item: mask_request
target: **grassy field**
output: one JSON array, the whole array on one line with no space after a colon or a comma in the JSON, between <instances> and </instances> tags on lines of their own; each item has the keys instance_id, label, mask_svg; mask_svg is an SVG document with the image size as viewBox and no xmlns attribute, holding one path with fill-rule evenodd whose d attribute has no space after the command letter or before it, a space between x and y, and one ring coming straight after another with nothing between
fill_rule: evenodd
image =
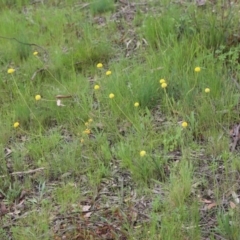
<instances>
[{"instance_id":1,"label":"grassy field","mask_svg":"<svg viewBox=\"0 0 240 240\"><path fill-rule=\"evenodd\" d=\"M98 239L143 240L184 240L217 239L240 240L240 162L238 149L229 150L230 138L229 131L239 120L240 64L240 39L239 16L240 5L235 1L187 1L153 0L149 1L107 0L43 0L39 1L19 0L0 0L0 102L1 106L0 131L1 160L0 171L0 239L27 240L67 239L88 240Z\"/></svg>"}]
</instances>

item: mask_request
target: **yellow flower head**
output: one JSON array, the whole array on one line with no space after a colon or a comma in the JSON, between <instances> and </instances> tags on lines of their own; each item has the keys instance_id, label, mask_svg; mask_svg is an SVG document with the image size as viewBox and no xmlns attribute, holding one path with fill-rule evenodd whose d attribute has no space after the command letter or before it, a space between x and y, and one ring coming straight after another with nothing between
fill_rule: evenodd
<instances>
[{"instance_id":1,"label":"yellow flower head","mask_svg":"<svg viewBox=\"0 0 240 240\"><path fill-rule=\"evenodd\" d=\"M134 105L134 107L138 107L139 106L139 102L135 102Z\"/></svg>"},{"instance_id":2,"label":"yellow flower head","mask_svg":"<svg viewBox=\"0 0 240 240\"><path fill-rule=\"evenodd\" d=\"M81 143L84 143L84 139L82 137L80 140Z\"/></svg>"},{"instance_id":3,"label":"yellow flower head","mask_svg":"<svg viewBox=\"0 0 240 240\"><path fill-rule=\"evenodd\" d=\"M165 83L166 82L165 79L160 79L159 82L161 84Z\"/></svg>"},{"instance_id":4,"label":"yellow flower head","mask_svg":"<svg viewBox=\"0 0 240 240\"><path fill-rule=\"evenodd\" d=\"M205 88L205 93L209 93L210 91L210 89L209 88Z\"/></svg>"},{"instance_id":5,"label":"yellow flower head","mask_svg":"<svg viewBox=\"0 0 240 240\"><path fill-rule=\"evenodd\" d=\"M146 151L142 150L141 152L140 150L140 156L143 157L146 155Z\"/></svg>"},{"instance_id":6,"label":"yellow flower head","mask_svg":"<svg viewBox=\"0 0 240 240\"><path fill-rule=\"evenodd\" d=\"M93 119L90 118L88 121L89 123L93 122Z\"/></svg>"},{"instance_id":7,"label":"yellow flower head","mask_svg":"<svg viewBox=\"0 0 240 240\"><path fill-rule=\"evenodd\" d=\"M167 83L165 82L164 81L161 85L161 86L163 89L167 87Z\"/></svg>"},{"instance_id":8,"label":"yellow flower head","mask_svg":"<svg viewBox=\"0 0 240 240\"><path fill-rule=\"evenodd\" d=\"M13 126L15 128L19 127L20 123L19 122L15 122Z\"/></svg>"},{"instance_id":9,"label":"yellow flower head","mask_svg":"<svg viewBox=\"0 0 240 240\"><path fill-rule=\"evenodd\" d=\"M188 123L184 121L185 122L181 122L183 123L181 124L183 128L186 128L188 125Z\"/></svg>"},{"instance_id":10,"label":"yellow flower head","mask_svg":"<svg viewBox=\"0 0 240 240\"><path fill-rule=\"evenodd\" d=\"M195 67L194 71L196 72L200 72L201 70L201 68L199 67Z\"/></svg>"},{"instance_id":11,"label":"yellow flower head","mask_svg":"<svg viewBox=\"0 0 240 240\"><path fill-rule=\"evenodd\" d=\"M85 122L85 126L88 126L89 124L89 122Z\"/></svg>"},{"instance_id":12,"label":"yellow flower head","mask_svg":"<svg viewBox=\"0 0 240 240\"><path fill-rule=\"evenodd\" d=\"M15 73L15 69L11 68L9 68L7 72L10 74L12 74L14 71Z\"/></svg>"},{"instance_id":13,"label":"yellow flower head","mask_svg":"<svg viewBox=\"0 0 240 240\"><path fill-rule=\"evenodd\" d=\"M91 133L90 128L89 130L88 128L84 130L83 133L88 135L89 134Z\"/></svg>"},{"instance_id":14,"label":"yellow flower head","mask_svg":"<svg viewBox=\"0 0 240 240\"><path fill-rule=\"evenodd\" d=\"M97 90L101 87L99 85L95 85L94 88L94 90Z\"/></svg>"},{"instance_id":15,"label":"yellow flower head","mask_svg":"<svg viewBox=\"0 0 240 240\"><path fill-rule=\"evenodd\" d=\"M35 51L33 53L34 56L38 55L38 53L39 52Z\"/></svg>"},{"instance_id":16,"label":"yellow flower head","mask_svg":"<svg viewBox=\"0 0 240 240\"><path fill-rule=\"evenodd\" d=\"M109 98L112 99L116 96L112 93L110 95L109 93Z\"/></svg>"},{"instance_id":17,"label":"yellow flower head","mask_svg":"<svg viewBox=\"0 0 240 240\"><path fill-rule=\"evenodd\" d=\"M107 77L109 75L111 75L111 73L112 73L109 69L106 73Z\"/></svg>"},{"instance_id":18,"label":"yellow flower head","mask_svg":"<svg viewBox=\"0 0 240 240\"><path fill-rule=\"evenodd\" d=\"M36 95L35 98L36 101L39 101L41 99L41 95Z\"/></svg>"},{"instance_id":19,"label":"yellow flower head","mask_svg":"<svg viewBox=\"0 0 240 240\"><path fill-rule=\"evenodd\" d=\"M97 66L97 68L102 68L103 66L103 64L102 63L98 63Z\"/></svg>"}]
</instances>

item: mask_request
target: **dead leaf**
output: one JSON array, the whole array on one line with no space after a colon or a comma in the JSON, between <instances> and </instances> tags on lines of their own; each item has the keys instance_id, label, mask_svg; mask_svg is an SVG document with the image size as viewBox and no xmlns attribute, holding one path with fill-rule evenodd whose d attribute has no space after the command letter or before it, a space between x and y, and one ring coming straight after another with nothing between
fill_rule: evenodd
<instances>
[{"instance_id":1,"label":"dead leaf","mask_svg":"<svg viewBox=\"0 0 240 240\"><path fill-rule=\"evenodd\" d=\"M89 218L92 214L92 212L89 212L85 214L84 215L85 218Z\"/></svg>"},{"instance_id":2,"label":"dead leaf","mask_svg":"<svg viewBox=\"0 0 240 240\"><path fill-rule=\"evenodd\" d=\"M138 225L134 227L135 229L143 227L141 226L143 225Z\"/></svg>"},{"instance_id":3,"label":"dead leaf","mask_svg":"<svg viewBox=\"0 0 240 240\"><path fill-rule=\"evenodd\" d=\"M207 208L209 210L218 205L216 203L212 203L208 205Z\"/></svg>"},{"instance_id":4,"label":"dead leaf","mask_svg":"<svg viewBox=\"0 0 240 240\"><path fill-rule=\"evenodd\" d=\"M82 211L84 212L89 211L89 210L91 207L91 205L86 205L82 206Z\"/></svg>"},{"instance_id":5,"label":"dead leaf","mask_svg":"<svg viewBox=\"0 0 240 240\"><path fill-rule=\"evenodd\" d=\"M137 41L136 45L135 50L139 48L141 46L141 42L139 41Z\"/></svg>"},{"instance_id":6,"label":"dead leaf","mask_svg":"<svg viewBox=\"0 0 240 240\"><path fill-rule=\"evenodd\" d=\"M239 204L240 201L238 196L233 190L232 193L231 192L234 202L237 204Z\"/></svg>"},{"instance_id":7,"label":"dead leaf","mask_svg":"<svg viewBox=\"0 0 240 240\"><path fill-rule=\"evenodd\" d=\"M232 209L236 208L236 204L231 201L230 202L230 206Z\"/></svg>"},{"instance_id":8,"label":"dead leaf","mask_svg":"<svg viewBox=\"0 0 240 240\"><path fill-rule=\"evenodd\" d=\"M133 197L129 197L125 199L124 200L125 203L129 202L132 198Z\"/></svg>"},{"instance_id":9,"label":"dead leaf","mask_svg":"<svg viewBox=\"0 0 240 240\"><path fill-rule=\"evenodd\" d=\"M3 202L1 203L0 204L0 216L1 216L5 215L8 211L5 204Z\"/></svg>"},{"instance_id":10,"label":"dead leaf","mask_svg":"<svg viewBox=\"0 0 240 240\"><path fill-rule=\"evenodd\" d=\"M213 202L210 200L206 199L202 199L201 201L207 204L211 204Z\"/></svg>"}]
</instances>

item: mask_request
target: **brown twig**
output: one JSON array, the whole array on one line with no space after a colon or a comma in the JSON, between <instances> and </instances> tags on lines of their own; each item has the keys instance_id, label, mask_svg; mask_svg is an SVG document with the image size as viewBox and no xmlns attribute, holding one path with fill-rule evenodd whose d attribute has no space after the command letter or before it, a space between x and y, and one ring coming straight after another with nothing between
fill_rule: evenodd
<instances>
[{"instance_id":1,"label":"brown twig","mask_svg":"<svg viewBox=\"0 0 240 240\"><path fill-rule=\"evenodd\" d=\"M73 96L69 95L56 95L58 96L54 96L58 99L67 98L71 98Z\"/></svg>"},{"instance_id":2,"label":"brown twig","mask_svg":"<svg viewBox=\"0 0 240 240\"><path fill-rule=\"evenodd\" d=\"M33 46L37 47L41 49L46 53L48 52L42 47L34 43L28 43L20 41L17 39L13 37L8 37L0 36L0 38L10 40L14 40L19 43L22 44L26 45Z\"/></svg>"},{"instance_id":3,"label":"brown twig","mask_svg":"<svg viewBox=\"0 0 240 240\"><path fill-rule=\"evenodd\" d=\"M15 172L8 174L12 176L21 175L30 174L35 173L41 171L45 169L46 168L43 167L39 168L31 170L20 172ZM0 178L3 178L9 176L7 175L4 175L0 176Z\"/></svg>"},{"instance_id":4,"label":"brown twig","mask_svg":"<svg viewBox=\"0 0 240 240\"><path fill-rule=\"evenodd\" d=\"M32 74L31 80L35 80L34 79L38 73L43 72L45 69L46 71L46 68L43 68L36 70L33 75Z\"/></svg>"}]
</instances>

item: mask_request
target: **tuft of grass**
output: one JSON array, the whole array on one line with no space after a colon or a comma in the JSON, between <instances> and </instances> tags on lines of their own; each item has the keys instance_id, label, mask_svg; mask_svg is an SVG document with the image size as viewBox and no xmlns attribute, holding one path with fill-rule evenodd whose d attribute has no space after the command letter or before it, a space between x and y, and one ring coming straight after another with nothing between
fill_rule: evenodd
<instances>
[{"instance_id":1,"label":"tuft of grass","mask_svg":"<svg viewBox=\"0 0 240 240\"><path fill-rule=\"evenodd\" d=\"M114 11L115 7L114 5L114 1L112 0L96 0L92 2L91 3L90 8L92 13L95 14L100 14L110 11Z\"/></svg>"}]
</instances>

